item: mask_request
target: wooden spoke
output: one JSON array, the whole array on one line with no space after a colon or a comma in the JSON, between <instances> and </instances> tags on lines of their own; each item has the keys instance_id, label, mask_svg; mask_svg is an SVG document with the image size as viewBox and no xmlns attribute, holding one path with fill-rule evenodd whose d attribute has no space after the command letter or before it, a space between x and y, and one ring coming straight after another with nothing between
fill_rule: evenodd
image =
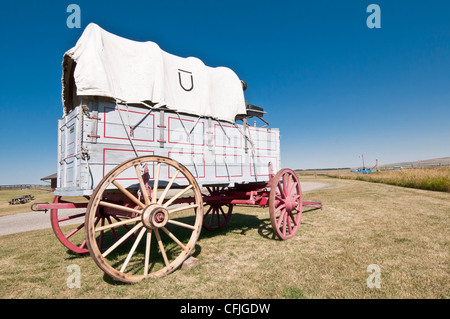
<instances>
[{"instance_id":1,"label":"wooden spoke","mask_svg":"<svg viewBox=\"0 0 450 319\"><path fill-rule=\"evenodd\" d=\"M285 208L285 204L284 203L280 205L275 209L274 213L276 213L280 210Z\"/></svg>"},{"instance_id":2,"label":"wooden spoke","mask_svg":"<svg viewBox=\"0 0 450 319\"><path fill-rule=\"evenodd\" d=\"M213 207L211 216L208 226L211 227L214 219L214 217L216 213L216 209L217 208Z\"/></svg>"},{"instance_id":3,"label":"wooden spoke","mask_svg":"<svg viewBox=\"0 0 450 319\"><path fill-rule=\"evenodd\" d=\"M171 214L182 211L190 209L199 207L199 205L195 204L193 205L189 205L168 210L169 214Z\"/></svg>"},{"instance_id":4,"label":"wooden spoke","mask_svg":"<svg viewBox=\"0 0 450 319\"><path fill-rule=\"evenodd\" d=\"M108 207L124 211L134 213L141 215L142 213L142 211L141 211L127 207L120 205L104 201L100 201L99 204L101 206Z\"/></svg>"},{"instance_id":5,"label":"wooden spoke","mask_svg":"<svg viewBox=\"0 0 450 319\"><path fill-rule=\"evenodd\" d=\"M213 208L213 206L210 206L206 213L205 213L204 217L205 217L210 213Z\"/></svg>"},{"instance_id":6,"label":"wooden spoke","mask_svg":"<svg viewBox=\"0 0 450 319\"><path fill-rule=\"evenodd\" d=\"M102 231L108 229L113 228L131 223L141 220L141 218L140 216L138 217L124 220L119 222L113 223L110 222L110 224L99 227L95 229L95 232Z\"/></svg>"},{"instance_id":7,"label":"wooden spoke","mask_svg":"<svg viewBox=\"0 0 450 319\"><path fill-rule=\"evenodd\" d=\"M291 196L299 196L295 194L296 192L296 188L298 184L297 182L294 182L292 188Z\"/></svg>"},{"instance_id":8,"label":"wooden spoke","mask_svg":"<svg viewBox=\"0 0 450 319\"><path fill-rule=\"evenodd\" d=\"M104 257L105 257L115 249L123 242L127 239L133 234L134 234L136 230L143 226L142 222L139 223L129 231L119 240L106 251L101 255Z\"/></svg>"},{"instance_id":9,"label":"wooden spoke","mask_svg":"<svg viewBox=\"0 0 450 319\"><path fill-rule=\"evenodd\" d=\"M136 174L138 178L140 186L141 191L143 195L144 200L146 205L150 205L150 199L147 192L142 176L140 169L140 165L135 165Z\"/></svg>"},{"instance_id":10,"label":"wooden spoke","mask_svg":"<svg viewBox=\"0 0 450 319\"><path fill-rule=\"evenodd\" d=\"M116 181L115 180L111 183L115 186L125 195L136 204L142 208L143 209L147 206L144 204L132 194L125 188Z\"/></svg>"},{"instance_id":11,"label":"wooden spoke","mask_svg":"<svg viewBox=\"0 0 450 319\"><path fill-rule=\"evenodd\" d=\"M290 220L292 220L292 221L296 227L297 224L297 221L295 219L293 214L292 213L292 212L287 213L289 214Z\"/></svg>"},{"instance_id":12,"label":"wooden spoke","mask_svg":"<svg viewBox=\"0 0 450 319\"><path fill-rule=\"evenodd\" d=\"M100 236L99 243L100 249L103 249L103 243L104 235L104 231L101 231ZM101 218L101 226L104 226L105 222L105 218Z\"/></svg>"},{"instance_id":13,"label":"wooden spoke","mask_svg":"<svg viewBox=\"0 0 450 319\"><path fill-rule=\"evenodd\" d=\"M195 226L184 223L174 220L169 219L168 222L169 223L179 226L190 229L194 230L196 229Z\"/></svg>"},{"instance_id":14,"label":"wooden spoke","mask_svg":"<svg viewBox=\"0 0 450 319\"><path fill-rule=\"evenodd\" d=\"M220 206L219 209L221 213L221 216L223 217L227 216L226 215L223 209L222 210L222 206ZM219 217L219 213L218 216L218 222L220 223Z\"/></svg>"},{"instance_id":15,"label":"wooden spoke","mask_svg":"<svg viewBox=\"0 0 450 319\"><path fill-rule=\"evenodd\" d=\"M78 247L81 249L85 249L84 248L86 244L86 240L83 240L82 244Z\"/></svg>"},{"instance_id":16,"label":"wooden spoke","mask_svg":"<svg viewBox=\"0 0 450 319\"><path fill-rule=\"evenodd\" d=\"M155 178L154 177L153 191L151 201L152 203L156 203L157 193L157 192L159 181L160 167L161 163L158 162L156 167Z\"/></svg>"},{"instance_id":17,"label":"wooden spoke","mask_svg":"<svg viewBox=\"0 0 450 319\"><path fill-rule=\"evenodd\" d=\"M79 214L73 215L62 218L57 220L60 223L65 221L70 220L81 217L84 217L85 215L85 213L81 213Z\"/></svg>"},{"instance_id":18,"label":"wooden spoke","mask_svg":"<svg viewBox=\"0 0 450 319\"><path fill-rule=\"evenodd\" d=\"M161 253L163 257L164 261L166 267L169 266L169 262L165 251L164 246L161 239L158 229L156 229L154 230L160 250Z\"/></svg>"},{"instance_id":19,"label":"wooden spoke","mask_svg":"<svg viewBox=\"0 0 450 319\"><path fill-rule=\"evenodd\" d=\"M113 227L111 230L113 234L113 236L116 242L118 239L118 237L115 229ZM110 225L111 223L112 225L112 221L110 217L108 215L107 219ZM130 229L127 226L123 225L125 227L123 228ZM115 218L116 220L118 219L116 218Z\"/></svg>"},{"instance_id":20,"label":"wooden spoke","mask_svg":"<svg viewBox=\"0 0 450 319\"><path fill-rule=\"evenodd\" d=\"M148 228L147 233L146 244L145 257L144 272L144 276L147 276L148 274L149 268L150 252L151 242L151 238L152 230Z\"/></svg>"},{"instance_id":21,"label":"wooden spoke","mask_svg":"<svg viewBox=\"0 0 450 319\"><path fill-rule=\"evenodd\" d=\"M283 200L284 198L285 200L286 196L284 192L284 189L280 182L279 181L277 185L279 192L279 197L280 195Z\"/></svg>"},{"instance_id":22,"label":"wooden spoke","mask_svg":"<svg viewBox=\"0 0 450 319\"><path fill-rule=\"evenodd\" d=\"M135 241L126 259L120 270L120 272L124 272L129 262L137 247L141 239L146 231L146 228L143 227L140 232Z\"/></svg>"},{"instance_id":23,"label":"wooden spoke","mask_svg":"<svg viewBox=\"0 0 450 319\"><path fill-rule=\"evenodd\" d=\"M283 230L283 235L286 236L286 232L287 220L287 216L286 212L283 216L283 225L282 232Z\"/></svg>"},{"instance_id":24,"label":"wooden spoke","mask_svg":"<svg viewBox=\"0 0 450 319\"><path fill-rule=\"evenodd\" d=\"M286 199L282 197L280 193L277 192L275 195L276 199L280 201L284 201Z\"/></svg>"},{"instance_id":25,"label":"wooden spoke","mask_svg":"<svg viewBox=\"0 0 450 319\"><path fill-rule=\"evenodd\" d=\"M174 240L184 251L186 248L171 232L164 227L160 228L173 240Z\"/></svg>"},{"instance_id":26,"label":"wooden spoke","mask_svg":"<svg viewBox=\"0 0 450 319\"><path fill-rule=\"evenodd\" d=\"M283 178L284 188L285 192L285 196L289 196L291 192L291 179L292 179L291 175L287 174L288 176L287 178ZM285 173L285 175L283 177L287 175Z\"/></svg>"},{"instance_id":27,"label":"wooden spoke","mask_svg":"<svg viewBox=\"0 0 450 319\"><path fill-rule=\"evenodd\" d=\"M112 216L117 222L121 222L122 220L122 219L116 216ZM122 226L124 227L124 228L128 230L132 229L130 228L128 228L130 227L126 224ZM114 228L112 230L114 233ZM111 224L111 221L110 222Z\"/></svg>"},{"instance_id":28,"label":"wooden spoke","mask_svg":"<svg viewBox=\"0 0 450 319\"><path fill-rule=\"evenodd\" d=\"M191 184L175 195L168 201L165 203L164 203L163 207L167 208L170 204L186 192L192 188L193 188L193 185Z\"/></svg>"},{"instance_id":29,"label":"wooden spoke","mask_svg":"<svg viewBox=\"0 0 450 319\"><path fill-rule=\"evenodd\" d=\"M82 223L71 232L67 235L66 234L66 239L68 239L76 233L82 228L84 227L85 223Z\"/></svg>"},{"instance_id":30,"label":"wooden spoke","mask_svg":"<svg viewBox=\"0 0 450 319\"><path fill-rule=\"evenodd\" d=\"M172 185L177 176L180 171L178 170L177 170L173 177L172 177L170 181L167 185L162 194L159 200L158 199L158 204L161 205L164 199Z\"/></svg>"},{"instance_id":31,"label":"wooden spoke","mask_svg":"<svg viewBox=\"0 0 450 319\"><path fill-rule=\"evenodd\" d=\"M277 228L280 228L281 223L284 219L284 215L286 214L286 209L283 209L281 212L279 218L278 216Z\"/></svg>"}]
</instances>

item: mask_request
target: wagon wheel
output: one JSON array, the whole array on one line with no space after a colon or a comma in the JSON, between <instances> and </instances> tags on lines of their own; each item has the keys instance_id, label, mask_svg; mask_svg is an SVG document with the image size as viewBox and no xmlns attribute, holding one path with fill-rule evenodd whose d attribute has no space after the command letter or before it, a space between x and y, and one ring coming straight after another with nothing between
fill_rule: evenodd
<instances>
[{"instance_id":1,"label":"wagon wheel","mask_svg":"<svg viewBox=\"0 0 450 319\"><path fill-rule=\"evenodd\" d=\"M203 204L200 189L194 177L183 165L168 158L157 156L142 156L124 162L113 169L100 181L88 205L86 219L86 237L90 253L96 264L108 275L117 280L128 283L138 282L147 277L155 277L171 273L181 265L192 251L200 234L203 216ZM95 225L95 218L100 207L106 207L127 213L134 213L137 217L107 225L99 227ZM99 233L110 233L110 227L135 223L131 230L120 236L119 240L103 253L99 247ZM113 190L120 193L136 204L138 208L131 208L109 201L104 195ZM146 188L142 176L141 167L146 165L153 171L153 188L150 195L145 190ZM119 249L119 245L129 238L132 234L137 234L136 239L130 241L130 245L125 244ZM143 202L134 195L133 185L141 190ZM125 182L129 183L133 175L134 184L127 187L123 186ZM168 182L160 180L160 176L171 176ZM186 198L181 197L191 191L194 197Z\"/></svg>"},{"instance_id":2,"label":"wagon wheel","mask_svg":"<svg viewBox=\"0 0 450 319\"><path fill-rule=\"evenodd\" d=\"M275 233L280 239L285 240L294 237L300 224L302 212L302 197L300 183L294 171L290 169L282 169L274 177L271 184L271 190L269 196L269 208L271 223Z\"/></svg>"},{"instance_id":3,"label":"wagon wheel","mask_svg":"<svg viewBox=\"0 0 450 319\"><path fill-rule=\"evenodd\" d=\"M227 204L213 203L211 204L207 203L203 206L210 206L206 210L204 214L203 221L203 227L209 230L214 230L219 229L227 225L231 217L234 204ZM210 196L216 196L226 188L224 187L207 187L208 193L209 191Z\"/></svg>"},{"instance_id":4,"label":"wagon wheel","mask_svg":"<svg viewBox=\"0 0 450 319\"><path fill-rule=\"evenodd\" d=\"M84 254L89 252L86 246L86 241L84 235L84 231L80 231L84 229L84 219L86 214L85 210L76 209L72 209L72 211L66 210L64 214L61 209L51 209L50 217L52 228L56 236L62 244L75 253ZM53 202L54 204L63 203L69 203L61 199L61 196L55 196ZM68 231L63 231L60 227L67 228L63 226L65 226L69 223L76 226ZM83 236L79 236L80 233Z\"/></svg>"},{"instance_id":5,"label":"wagon wheel","mask_svg":"<svg viewBox=\"0 0 450 319\"><path fill-rule=\"evenodd\" d=\"M85 254L89 252L86 243L84 227L85 225L85 221L86 209L74 208L64 209L51 209L50 218L53 231L60 242L66 247L76 253L81 254ZM98 213L96 218L95 223L103 226L106 224L110 224L114 221L119 221L127 217L121 216L107 215L102 213ZM61 196L55 196L53 202L54 204L63 203L72 203L68 201L63 200ZM125 225L120 227L114 228L114 232L119 232L119 228L125 228L129 227ZM100 239L103 243L103 233ZM73 224L73 228L67 227ZM102 247L102 249L106 249L106 247Z\"/></svg>"}]
</instances>

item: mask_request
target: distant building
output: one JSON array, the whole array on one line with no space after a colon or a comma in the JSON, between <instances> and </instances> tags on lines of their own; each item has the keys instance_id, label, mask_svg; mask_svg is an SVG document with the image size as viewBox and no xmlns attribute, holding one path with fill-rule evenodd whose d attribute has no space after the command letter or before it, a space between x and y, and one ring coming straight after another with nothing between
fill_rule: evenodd
<instances>
[{"instance_id":1,"label":"distant building","mask_svg":"<svg viewBox=\"0 0 450 319\"><path fill-rule=\"evenodd\" d=\"M55 173L53 174L42 178L39 180L46 181L50 181L50 185L53 192L56 189L57 185L57 173Z\"/></svg>"}]
</instances>

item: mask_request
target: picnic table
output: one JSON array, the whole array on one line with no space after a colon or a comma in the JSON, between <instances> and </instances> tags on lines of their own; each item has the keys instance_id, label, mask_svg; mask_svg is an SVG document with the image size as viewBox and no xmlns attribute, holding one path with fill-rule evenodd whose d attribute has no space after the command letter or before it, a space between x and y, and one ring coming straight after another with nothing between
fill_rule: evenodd
<instances>
[{"instance_id":1,"label":"picnic table","mask_svg":"<svg viewBox=\"0 0 450 319\"><path fill-rule=\"evenodd\" d=\"M23 197L17 197L10 200L9 203L11 205L20 204L24 204L30 202L28 201L34 200L35 197L29 194L25 195L21 196Z\"/></svg>"}]
</instances>

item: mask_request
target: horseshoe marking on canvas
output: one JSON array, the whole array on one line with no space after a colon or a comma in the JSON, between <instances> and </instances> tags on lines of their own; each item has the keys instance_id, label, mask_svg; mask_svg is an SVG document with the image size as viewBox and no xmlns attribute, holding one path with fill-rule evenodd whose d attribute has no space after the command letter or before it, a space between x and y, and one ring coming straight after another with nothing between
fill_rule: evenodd
<instances>
[{"instance_id":1,"label":"horseshoe marking on canvas","mask_svg":"<svg viewBox=\"0 0 450 319\"><path fill-rule=\"evenodd\" d=\"M193 77L192 72L186 71L179 69L178 68L179 83L182 88L186 91L188 92L190 91L194 88ZM182 72L186 73L190 75L191 83L191 85L189 89L185 88L182 83L181 76L181 72Z\"/></svg>"}]
</instances>

